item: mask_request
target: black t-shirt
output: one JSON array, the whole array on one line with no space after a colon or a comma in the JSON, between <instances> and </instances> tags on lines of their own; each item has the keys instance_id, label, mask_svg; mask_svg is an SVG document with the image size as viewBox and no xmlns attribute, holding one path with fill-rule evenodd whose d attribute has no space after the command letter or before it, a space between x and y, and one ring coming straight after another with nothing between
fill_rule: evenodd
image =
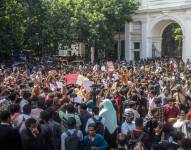
<instances>
[{"instance_id":1,"label":"black t-shirt","mask_svg":"<svg viewBox=\"0 0 191 150\"><path fill-rule=\"evenodd\" d=\"M128 150L125 148L117 148L114 150Z\"/></svg>"},{"instance_id":2,"label":"black t-shirt","mask_svg":"<svg viewBox=\"0 0 191 150\"><path fill-rule=\"evenodd\" d=\"M180 146L178 144L171 142L173 143L166 141L164 141L161 143L156 147L154 148L157 150L178 150Z\"/></svg>"}]
</instances>

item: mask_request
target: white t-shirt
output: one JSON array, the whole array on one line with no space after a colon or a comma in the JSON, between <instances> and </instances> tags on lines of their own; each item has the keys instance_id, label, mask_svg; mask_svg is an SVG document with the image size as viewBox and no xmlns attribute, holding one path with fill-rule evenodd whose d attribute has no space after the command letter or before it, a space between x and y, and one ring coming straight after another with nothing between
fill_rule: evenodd
<instances>
[{"instance_id":1,"label":"white t-shirt","mask_svg":"<svg viewBox=\"0 0 191 150\"><path fill-rule=\"evenodd\" d=\"M125 120L121 127L121 133L125 134L126 136L128 132L131 131L135 130L136 126L135 128L135 122L129 123L128 124Z\"/></svg>"}]
</instances>

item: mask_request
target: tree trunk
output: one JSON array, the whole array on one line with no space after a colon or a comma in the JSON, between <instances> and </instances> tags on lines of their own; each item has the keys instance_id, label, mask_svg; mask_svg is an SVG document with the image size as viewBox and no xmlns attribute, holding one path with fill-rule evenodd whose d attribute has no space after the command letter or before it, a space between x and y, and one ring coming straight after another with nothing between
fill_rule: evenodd
<instances>
[{"instance_id":1,"label":"tree trunk","mask_svg":"<svg viewBox=\"0 0 191 150\"><path fill-rule=\"evenodd\" d=\"M181 58L181 40L179 40L178 47L178 53Z\"/></svg>"}]
</instances>

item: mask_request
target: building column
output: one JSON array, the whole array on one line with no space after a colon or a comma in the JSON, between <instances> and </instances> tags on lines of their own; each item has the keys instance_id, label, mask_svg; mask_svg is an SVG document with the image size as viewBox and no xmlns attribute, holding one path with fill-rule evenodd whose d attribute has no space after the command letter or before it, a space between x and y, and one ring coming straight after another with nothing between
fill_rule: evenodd
<instances>
[{"instance_id":1,"label":"building column","mask_svg":"<svg viewBox=\"0 0 191 150\"><path fill-rule=\"evenodd\" d=\"M140 3L141 1L141 7L143 8L147 8L148 6L148 0L139 0Z\"/></svg>"},{"instance_id":2,"label":"building column","mask_svg":"<svg viewBox=\"0 0 191 150\"><path fill-rule=\"evenodd\" d=\"M117 55L119 61L121 58L121 40L120 36L122 35L118 35L118 41L117 39L118 45L117 49L118 55L118 57ZM120 33L119 32L119 34L120 34Z\"/></svg>"},{"instance_id":3,"label":"building column","mask_svg":"<svg viewBox=\"0 0 191 150\"><path fill-rule=\"evenodd\" d=\"M191 59L191 26L190 28L191 24L191 18L190 18L186 20L185 23L185 32L184 30L185 34L184 32L185 36L184 34L183 45L182 58L185 62L187 59Z\"/></svg>"},{"instance_id":4,"label":"building column","mask_svg":"<svg viewBox=\"0 0 191 150\"><path fill-rule=\"evenodd\" d=\"M147 33L147 22L145 21L141 21L142 32L142 36L141 34L142 38L141 47L140 58L146 58L147 44L147 37L146 39Z\"/></svg>"},{"instance_id":5,"label":"building column","mask_svg":"<svg viewBox=\"0 0 191 150\"><path fill-rule=\"evenodd\" d=\"M128 61L132 60L132 55L131 57L132 53L132 49L131 36L131 31L130 33L132 24L130 21L130 23L126 23L125 26L125 59Z\"/></svg>"},{"instance_id":6,"label":"building column","mask_svg":"<svg viewBox=\"0 0 191 150\"><path fill-rule=\"evenodd\" d=\"M141 58L151 58L152 56L152 35L150 27L150 22L151 22L149 17L147 15L144 19L143 21L142 19L142 39L141 54Z\"/></svg>"}]
</instances>

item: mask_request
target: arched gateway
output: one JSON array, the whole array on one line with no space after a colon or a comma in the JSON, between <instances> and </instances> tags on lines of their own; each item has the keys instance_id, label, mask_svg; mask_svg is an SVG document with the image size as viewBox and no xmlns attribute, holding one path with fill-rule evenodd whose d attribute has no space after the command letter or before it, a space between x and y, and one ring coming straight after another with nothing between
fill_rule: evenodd
<instances>
[{"instance_id":1,"label":"arched gateway","mask_svg":"<svg viewBox=\"0 0 191 150\"><path fill-rule=\"evenodd\" d=\"M166 0L142 0L140 8L137 12L133 17L133 22L126 23L125 28L125 38L126 60L137 60L143 58L160 57L162 48L162 35L166 27L173 23L177 23L181 27L183 36L181 56L186 62L186 59L191 58L191 1L185 0L170 0L172 1Z\"/></svg>"},{"instance_id":2,"label":"arched gateway","mask_svg":"<svg viewBox=\"0 0 191 150\"><path fill-rule=\"evenodd\" d=\"M169 24L177 23L181 28L183 32L183 36L184 38L184 34L185 28L184 30L184 25L181 19L176 17L177 16L163 16L161 17L161 16L155 19L151 22L151 30L150 35L152 42L151 40L152 44L152 57L161 57L162 55L162 35L167 26L171 25ZM181 52L184 52L184 41L183 44L183 51ZM179 55L182 56L182 55L183 54Z\"/></svg>"}]
</instances>

